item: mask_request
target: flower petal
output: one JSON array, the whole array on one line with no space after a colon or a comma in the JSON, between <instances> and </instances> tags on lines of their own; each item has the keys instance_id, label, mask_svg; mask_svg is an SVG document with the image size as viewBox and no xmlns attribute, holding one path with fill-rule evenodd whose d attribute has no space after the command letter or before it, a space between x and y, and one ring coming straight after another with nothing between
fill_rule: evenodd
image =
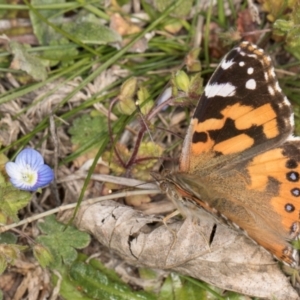
<instances>
[{"instance_id":1,"label":"flower petal","mask_svg":"<svg viewBox=\"0 0 300 300\"><path fill-rule=\"evenodd\" d=\"M15 178L10 178L10 182L14 185L13 186L21 190L34 191L38 189L36 188L34 188L30 185L25 183L25 182Z\"/></svg>"},{"instance_id":2,"label":"flower petal","mask_svg":"<svg viewBox=\"0 0 300 300\"><path fill-rule=\"evenodd\" d=\"M5 167L6 171L10 178L20 178L21 176L21 170L20 166L13 162L7 162L5 165Z\"/></svg>"},{"instance_id":3,"label":"flower petal","mask_svg":"<svg viewBox=\"0 0 300 300\"><path fill-rule=\"evenodd\" d=\"M45 165L40 166L38 172L38 179L36 185L38 185L38 187L42 187L49 184L54 178L54 173L52 169L47 165L43 164Z\"/></svg>"},{"instance_id":4,"label":"flower petal","mask_svg":"<svg viewBox=\"0 0 300 300\"><path fill-rule=\"evenodd\" d=\"M38 170L39 166L44 164L44 160L41 154L37 151L31 148L29 148L22 150L17 156L15 162L16 164L25 166L30 165L31 169L36 170Z\"/></svg>"}]
</instances>

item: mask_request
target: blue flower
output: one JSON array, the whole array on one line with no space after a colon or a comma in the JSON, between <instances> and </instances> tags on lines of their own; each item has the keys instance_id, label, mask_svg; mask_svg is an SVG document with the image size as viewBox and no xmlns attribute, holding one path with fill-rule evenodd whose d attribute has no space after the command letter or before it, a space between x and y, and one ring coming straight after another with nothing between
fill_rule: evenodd
<instances>
[{"instance_id":1,"label":"blue flower","mask_svg":"<svg viewBox=\"0 0 300 300\"><path fill-rule=\"evenodd\" d=\"M35 191L39 188L43 187L49 184L54 178L54 173L52 169L48 165L44 164L44 160L39 152L30 148L28 148L21 151L17 156L15 162L9 162L5 164L6 171L10 178L11 183L17 188L23 190L31 191Z\"/></svg>"}]
</instances>

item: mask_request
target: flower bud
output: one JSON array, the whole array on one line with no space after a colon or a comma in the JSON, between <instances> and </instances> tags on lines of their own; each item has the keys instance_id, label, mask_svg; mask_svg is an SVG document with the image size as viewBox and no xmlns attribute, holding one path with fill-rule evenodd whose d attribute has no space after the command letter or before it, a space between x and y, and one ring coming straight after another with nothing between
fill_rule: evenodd
<instances>
[{"instance_id":1,"label":"flower bud","mask_svg":"<svg viewBox=\"0 0 300 300\"><path fill-rule=\"evenodd\" d=\"M177 72L175 76L175 83L177 87L181 90L188 93L190 82L188 75L183 71L181 70Z\"/></svg>"}]
</instances>

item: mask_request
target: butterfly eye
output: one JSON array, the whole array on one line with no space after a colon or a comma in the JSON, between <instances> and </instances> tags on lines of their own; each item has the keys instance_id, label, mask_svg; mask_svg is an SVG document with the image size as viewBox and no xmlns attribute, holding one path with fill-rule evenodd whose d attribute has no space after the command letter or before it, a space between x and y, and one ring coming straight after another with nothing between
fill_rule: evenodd
<instances>
[{"instance_id":1,"label":"butterfly eye","mask_svg":"<svg viewBox=\"0 0 300 300\"><path fill-rule=\"evenodd\" d=\"M160 182L159 186L162 192L165 193L168 191L169 184L168 183L163 181L164 182Z\"/></svg>"}]
</instances>

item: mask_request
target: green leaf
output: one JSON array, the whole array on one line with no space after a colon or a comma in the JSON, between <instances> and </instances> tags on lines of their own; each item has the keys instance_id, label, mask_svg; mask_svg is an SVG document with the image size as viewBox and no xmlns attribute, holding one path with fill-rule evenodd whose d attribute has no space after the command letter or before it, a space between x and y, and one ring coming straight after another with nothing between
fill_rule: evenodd
<instances>
[{"instance_id":1,"label":"green leaf","mask_svg":"<svg viewBox=\"0 0 300 300\"><path fill-rule=\"evenodd\" d=\"M17 241L17 236L10 232L5 232L0 234L0 244L15 244Z\"/></svg>"},{"instance_id":2,"label":"green leaf","mask_svg":"<svg viewBox=\"0 0 300 300\"><path fill-rule=\"evenodd\" d=\"M19 210L23 208L30 202L31 198L31 194L28 192L18 190L15 188L9 183L8 184L2 183L4 184L0 184L0 211L4 213L7 217L12 218L16 223L18 220L17 214Z\"/></svg>"},{"instance_id":3,"label":"green leaf","mask_svg":"<svg viewBox=\"0 0 300 300\"><path fill-rule=\"evenodd\" d=\"M154 102L152 99L148 89L146 87L142 86L141 86L137 92L138 104L140 105L141 111L143 115L147 115L151 110L153 108Z\"/></svg>"},{"instance_id":4,"label":"green leaf","mask_svg":"<svg viewBox=\"0 0 300 300\"><path fill-rule=\"evenodd\" d=\"M37 238L37 242L43 245L49 249L54 259L51 266L56 267L61 265L62 259L65 264L70 265L77 257L77 251L74 249L81 249L86 247L90 242L90 237L87 233L79 231L75 227L71 226L67 226L63 224L57 222L54 216L50 216L44 219L46 221L38 223L38 226L41 231L46 234Z\"/></svg>"},{"instance_id":5,"label":"green leaf","mask_svg":"<svg viewBox=\"0 0 300 300\"><path fill-rule=\"evenodd\" d=\"M45 247L40 244L38 244L34 246L33 251L35 257L38 261L40 265L44 268L50 265L54 260L54 258L49 250Z\"/></svg>"},{"instance_id":6,"label":"green leaf","mask_svg":"<svg viewBox=\"0 0 300 300\"><path fill-rule=\"evenodd\" d=\"M209 287L209 285L195 280L187 280L186 278L175 273L171 273L167 278L164 283L160 291L158 298L160 300L172 300L170 299L179 300L183 300L187 299L191 300L206 299L212 299L212 291ZM219 295L214 291L213 292L214 299L225 299Z\"/></svg>"},{"instance_id":7,"label":"green leaf","mask_svg":"<svg viewBox=\"0 0 300 300\"><path fill-rule=\"evenodd\" d=\"M60 40L62 37L62 35L56 31L42 20L35 12L30 10L29 15L30 13L31 25L32 23L34 33L38 40L40 44L44 45L48 45L51 41ZM61 9L45 9L37 11L45 18L50 22L57 25L61 24L63 22L63 18L61 14ZM65 3L65 0L32 0L31 5L55 4Z\"/></svg>"},{"instance_id":8,"label":"green leaf","mask_svg":"<svg viewBox=\"0 0 300 300\"><path fill-rule=\"evenodd\" d=\"M194 300L203 299L207 298L207 293L201 288L187 281L182 278L177 274L173 273L171 273L174 295L175 295L175 299L181 300L182 299L187 299Z\"/></svg>"},{"instance_id":9,"label":"green leaf","mask_svg":"<svg viewBox=\"0 0 300 300\"><path fill-rule=\"evenodd\" d=\"M48 66L56 66L60 61L64 65L69 65L73 62L72 58L78 54L78 50L74 47L72 48L67 46L71 45L70 41L43 20L41 18L36 12L30 10L30 17L33 28L34 33L38 40L41 45L49 45L52 47L47 47L45 51L43 51L41 55L43 63ZM37 12L50 22L50 23L59 28L64 23L64 19L62 15L62 11L59 9L44 9ZM33 5L53 4L58 6L66 2L63 0L32 0L31 3Z\"/></svg>"},{"instance_id":10,"label":"green leaf","mask_svg":"<svg viewBox=\"0 0 300 300\"><path fill-rule=\"evenodd\" d=\"M47 72L46 69L39 58L28 53L26 47L22 45L15 41L11 41L9 44L11 52L14 56L13 60L11 64L11 68L18 70L22 70L29 74L34 80L38 81L42 81L46 80L47 76Z\"/></svg>"},{"instance_id":11,"label":"green leaf","mask_svg":"<svg viewBox=\"0 0 300 300\"><path fill-rule=\"evenodd\" d=\"M4 272L7 267L7 260L5 256L0 252L0 274L2 274Z\"/></svg>"},{"instance_id":12,"label":"green leaf","mask_svg":"<svg viewBox=\"0 0 300 300\"><path fill-rule=\"evenodd\" d=\"M141 300L156 299L152 294L142 291L136 292L131 291L130 287L124 283L115 280L106 274L90 265L83 262L75 262L70 269L70 275L77 285L83 288L87 295L94 298L98 299L107 300L111 299L120 300L126 300L124 299L133 300L137 299Z\"/></svg>"},{"instance_id":13,"label":"green leaf","mask_svg":"<svg viewBox=\"0 0 300 300\"><path fill-rule=\"evenodd\" d=\"M286 41L286 50L293 54L298 60L300 57L300 49L299 51L300 43L300 5L299 1L291 0L293 1L285 1L281 4L280 9L283 13L285 11L289 13L287 13L282 16L281 15L281 19L277 19L274 23L273 28L274 26L274 33L278 35L285 35ZM284 10L285 5L286 9ZM273 10L273 6L270 7L272 7ZM272 4L273 5L273 1Z\"/></svg>"},{"instance_id":14,"label":"green leaf","mask_svg":"<svg viewBox=\"0 0 300 300\"><path fill-rule=\"evenodd\" d=\"M159 282L159 276L157 272L155 270L147 268L141 267L138 270L139 274L142 279L150 281L149 282L149 284L145 285L144 289L148 292L155 292L157 289L157 282ZM153 283L151 286L151 282Z\"/></svg>"},{"instance_id":15,"label":"green leaf","mask_svg":"<svg viewBox=\"0 0 300 300\"><path fill-rule=\"evenodd\" d=\"M44 63L49 65L52 66L56 66L60 61L62 65L66 66L70 65L75 61L71 58L75 58L79 51L75 48L68 47L68 45L71 45L69 41L65 38L62 38L54 40L48 42L50 46L48 50L43 51L43 59ZM53 47L54 49L51 48Z\"/></svg>"},{"instance_id":16,"label":"green leaf","mask_svg":"<svg viewBox=\"0 0 300 300\"><path fill-rule=\"evenodd\" d=\"M60 289L59 294L63 299L82 300L96 300L93 298L89 297L84 294L84 287L79 286L71 280L71 279L68 272L69 272L69 268L65 266L62 266L56 269L59 272L62 279L60 283ZM53 273L51 278L53 286L57 286L57 283L58 279L57 275Z\"/></svg>"},{"instance_id":17,"label":"green leaf","mask_svg":"<svg viewBox=\"0 0 300 300\"><path fill-rule=\"evenodd\" d=\"M158 300L173 300L174 298L173 294L173 290L172 279L170 275L165 279L164 283L161 288L158 298Z\"/></svg>"},{"instance_id":18,"label":"green leaf","mask_svg":"<svg viewBox=\"0 0 300 300\"><path fill-rule=\"evenodd\" d=\"M180 70L175 74L175 83L177 88L185 92L188 92L190 83L190 80L188 76L184 71Z\"/></svg>"},{"instance_id":19,"label":"green leaf","mask_svg":"<svg viewBox=\"0 0 300 300\"><path fill-rule=\"evenodd\" d=\"M15 260L18 259L20 259L21 251L27 249L27 246L23 246L14 244L0 244L0 274L5 270L8 264L12 264L13 265Z\"/></svg>"},{"instance_id":20,"label":"green leaf","mask_svg":"<svg viewBox=\"0 0 300 300\"><path fill-rule=\"evenodd\" d=\"M99 299L104 300L108 299L121 300L131 299L148 300L156 299L156 296L150 293L144 292L133 292L130 287L121 280L114 270L106 268L99 260L92 259L87 263L83 262L87 259L87 255L79 254L78 259L72 264L71 268L63 267L63 266L57 269L62 278L60 286L60 295L65 299L77 300L82 299L86 300L93 299ZM56 285L58 278L54 273L52 276L53 285Z\"/></svg>"},{"instance_id":21,"label":"green leaf","mask_svg":"<svg viewBox=\"0 0 300 300\"><path fill-rule=\"evenodd\" d=\"M84 115L74 120L72 127L69 129L69 133L70 133L72 137L71 136L72 143L79 146L83 146L90 142L91 140L96 139L97 139L99 135L103 133L107 133L107 120L104 116L100 116L92 117L88 115ZM97 147L100 146L98 142Z\"/></svg>"},{"instance_id":22,"label":"green leaf","mask_svg":"<svg viewBox=\"0 0 300 300\"><path fill-rule=\"evenodd\" d=\"M184 0L186 1L182 1L180 5L174 10L172 12L170 15L175 17L182 18L186 16L190 13L192 7L193 1L194 0ZM154 3L155 6L159 12L163 12L168 8L174 3L174 0L165 0L163 1L159 0L155 0Z\"/></svg>"},{"instance_id":23,"label":"green leaf","mask_svg":"<svg viewBox=\"0 0 300 300\"><path fill-rule=\"evenodd\" d=\"M88 44L106 44L114 42L120 42L122 39L118 33L107 27L98 22L93 22L85 21L81 19L74 22L70 22L63 25L62 29L64 30L82 42Z\"/></svg>"},{"instance_id":24,"label":"green leaf","mask_svg":"<svg viewBox=\"0 0 300 300\"><path fill-rule=\"evenodd\" d=\"M273 28L277 30L276 34L282 35L287 33L294 27L294 23L292 21L282 20L284 19L279 19L275 21L273 25Z\"/></svg>"},{"instance_id":25,"label":"green leaf","mask_svg":"<svg viewBox=\"0 0 300 300\"><path fill-rule=\"evenodd\" d=\"M111 280L115 282L124 283L120 278L116 272L112 269L107 268L107 267L98 260L96 259L91 259L89 262L89 263L93 268L98 270L103 273L107 275L110 279ZM87 258L85 255L81 254L79 255L81 261L84 262Z\"/></svg>"}]
</instances>

